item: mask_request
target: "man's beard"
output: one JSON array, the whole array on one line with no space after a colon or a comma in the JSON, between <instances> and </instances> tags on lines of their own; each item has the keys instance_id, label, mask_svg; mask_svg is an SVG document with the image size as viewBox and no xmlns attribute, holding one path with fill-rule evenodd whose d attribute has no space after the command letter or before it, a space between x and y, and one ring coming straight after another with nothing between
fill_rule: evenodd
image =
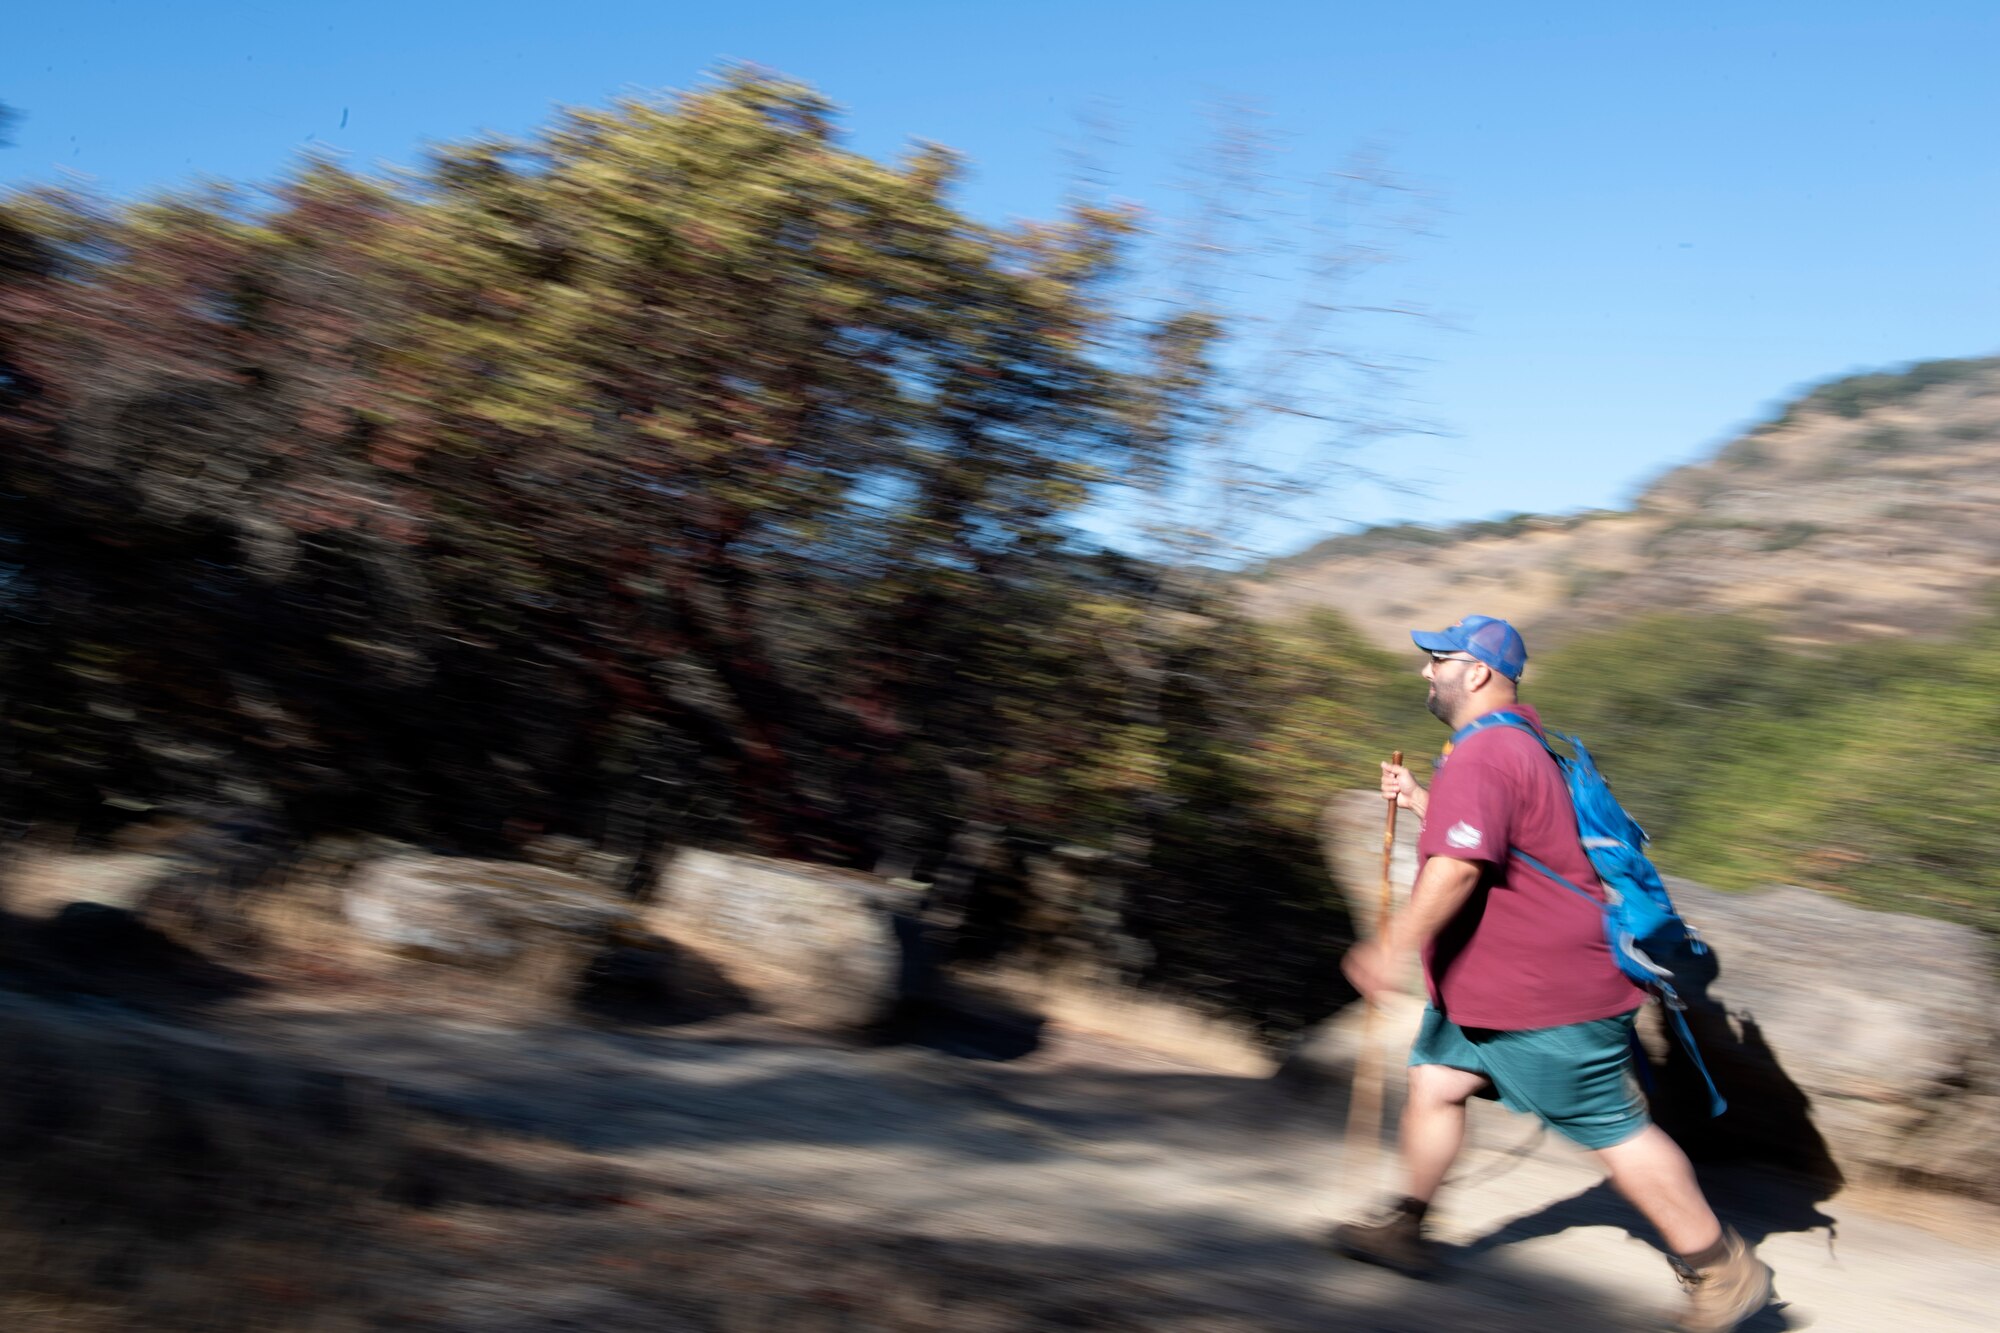
<instances>
[{"instance_id":1,"label":"man's beard","mask_svg":"<svg viewBox=\"0 0 2000 1333\"><path fill-rule=\"evenodd\" d=\"M1450 726L1459 701L1455 693L1449 699L1446 693L1437 683L1433 682L1427 696L1427 709L1440 721Z\"/></svg>"}]
</instances>

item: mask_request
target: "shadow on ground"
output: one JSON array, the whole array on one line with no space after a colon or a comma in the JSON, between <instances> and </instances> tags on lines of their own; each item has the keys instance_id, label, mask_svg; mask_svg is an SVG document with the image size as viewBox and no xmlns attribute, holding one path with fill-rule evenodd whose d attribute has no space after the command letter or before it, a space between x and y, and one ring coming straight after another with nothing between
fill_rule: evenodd
<instances>
[{"instance_id":1,"label":"shadow on ground","mask_svg":"<svg viewBox=\"0 0 2000 1333\"><path fill-rule=\"evenodd\" d=\"M8 989L69 998L84 997L173 1012L194 1011L249 994L263 985L255 976L216 961L166 935L126 909L92 902L71 902L47 918L26 918L0 909L0 985Z\"/></svg>"},{"instance_id":2,"label":"shadow on ground","mask_svg":"<svg viewBox=\"0 0 2000 1333\"><path fill-rule=\"evenodd\" d=\"M1821 1193L1817 1183L1785 1171L1739 1166L1703 1168L1700 1172L1702 1187L1720 1216L1754 1246L1774 1234L1826 1230L1830 1246L1837 1238L1838 1219L1820 1208ZM1459 1257L1474 1257L1525 1241L1555 1235L1575 1227L1615 1227L1665 1253L1657 1235L1606 1181L1510 1220L1488 1234L1454 1250Z\"/></svg>"},{"instance_id":3,"label":"shadow on ground","mask_svg":"<svg viewBox=\"0 0 2000 1333\"><path fill-rule=\"evenodd\" d=\"M720 967L697 951L653 934L641 940L603 951L589 961L571 1002L577 1014L585 1020L636 1028L669 1028L754 1011L753 998Z\"/></svg>"}]
</instances>

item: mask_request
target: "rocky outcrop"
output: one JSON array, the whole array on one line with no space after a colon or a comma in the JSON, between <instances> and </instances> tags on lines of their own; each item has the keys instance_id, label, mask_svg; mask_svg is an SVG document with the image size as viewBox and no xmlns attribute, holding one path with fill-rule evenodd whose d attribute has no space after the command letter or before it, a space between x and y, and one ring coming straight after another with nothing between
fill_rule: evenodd
<instances>
[{"instance_id":1,"label":"rocky outcrop","mask_svg":"<svg viewBox=\"0 0 2000 1333\"><path fill-rule=\"evenodd\" d=\"M671 940L694 947L715 961L767 1011L799 1024L841 1031L863 1030L886 1021L910 982L903 939L911 937L915 908L916 892L861 873L802 863L697 849L680 849L662 871L656 905L647 912L648 924Z\"/></svg>"}]
</instances>

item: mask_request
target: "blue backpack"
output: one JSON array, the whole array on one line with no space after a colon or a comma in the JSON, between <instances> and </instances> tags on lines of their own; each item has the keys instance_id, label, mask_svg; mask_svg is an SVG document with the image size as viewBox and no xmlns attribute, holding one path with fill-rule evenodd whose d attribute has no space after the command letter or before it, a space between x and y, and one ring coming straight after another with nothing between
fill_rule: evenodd
<instances>
[{"instance_id":1,"label":"blue backpack","mask_svg":"<svg viewBox=\"0 0 2000 1333\"><path fill-rule=\"evenodd\" d=\"M1686 1004L1676 990L1670 962L1682 948L1704 955L1708 950L1696 931L1678 915L1661 877L1642 850L1649 839L1643 828L1620 806L1583 743L1576 736L1562 735L1576 756L1566 759L1523 715L1502 709L1474 720L1451 737L1454 746L1478 730L1502 725L1529 732L1554 759L1567 784L1584 850L1605 892L1601 900L1518 847L1512 853L1542 874L1587 899L1602 911L1606 937L1614 959L1623 973L1659 997L1681 1041L1708 1088L1712 1116L1721 1114L1727 1106L1700 1056L1685 1017ZM1650 1068L1641 1057L1642 1072Z\"/></svg>"}]
</instances>

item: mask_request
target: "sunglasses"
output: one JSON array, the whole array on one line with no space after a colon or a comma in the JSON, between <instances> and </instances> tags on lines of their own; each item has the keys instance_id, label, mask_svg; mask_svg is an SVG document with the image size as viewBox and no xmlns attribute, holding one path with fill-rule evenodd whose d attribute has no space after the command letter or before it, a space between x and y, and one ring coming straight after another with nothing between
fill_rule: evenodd
<instances>
[{"instance_id":1,"label":"sunglasses","mask_svg":"<svg viewBox=\"0 0 2000 1333\"><path fill-rule=\"evenodd\" d=\"M1428 659L1434 664L1440 664L1453 661L1476 662L1480 660L1468 654L1455 654L1449 653L1427 652Z\"/></svg>"}]
</instances>

